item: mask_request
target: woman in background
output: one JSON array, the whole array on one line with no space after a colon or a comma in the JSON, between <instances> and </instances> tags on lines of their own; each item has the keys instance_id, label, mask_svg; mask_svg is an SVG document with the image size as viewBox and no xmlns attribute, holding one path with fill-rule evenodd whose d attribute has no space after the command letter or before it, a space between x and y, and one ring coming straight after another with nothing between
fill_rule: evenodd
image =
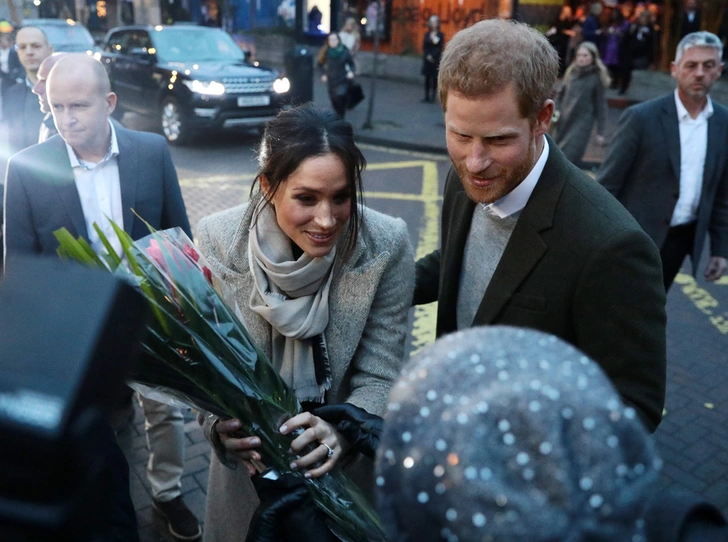
<instances>
[{"instance_id":1,"label":"woman in background","mask_svg":"<svg viewBox=\"0 0 728 542\"><path fill-rule=\"evenodd\" d=\"M414 259L405 222L372 210L361 204L361 174L366 161L354 142L352 126L331 112L305 105L281 113L267 125L259 151L259 173L249 202L202 219L199 226L198 244L216 275L226 284L240 310L242 319L257 348L266 355L295 394L306 412L284 422L283 435L302 427L306 431L291 441L293 469L313 478L322 476L343 460L352 464L346 471L366 487L372 483L372 463L349 451L349 446L334 426L309 411L322 405L348 403L380 416L384 411L388 392L402 365L407 327L407 317L414 286ZM251 479L257 472L252 462L262 460L256 436L240 437L238 420L223 420L211 415L203 420L203 431L213 446L205 522L206 542L237 542L245 540L247 528L259 501ZM304 455L302 451L309 444L313 450Z\"/></svg>"},{"instance_id":2,"label":"woman in background","mask_svg":"<svg viewBox=\"0 0 728 542\"><path fill-rule=\"evenodd\" d=\"M339 37L341 41L348 50L353 60L355 61L361 45L361 38L356 21L353 17L347 18L343 27L339 33Z\"/></svg>"},{"instance_id":3,"label":"woman in background","mask_svg":"<svg viewBox=\"0 0 728 542\"><path fill-rule=\"evenodd\" d=\"M318 62L324 71L321 80L327 84L332 107L339 117L344 119L347 107L347 94L349 86L355 75L355 66L351 55L348 49L342 42L337 33L330 33L326 43L319 54Z\"/></svg>"},{"instance_id":4,"label":"woman in background","mask_svg":"<svg viewBox=\"0 0 728 542\"><path fill-rule=\"evenodd\" d=\"M424 85L425 94L423 102L434 102L437 89L437 82L440 60L442 55L444 44L444 36L440 29L440 19L435 14L429 18L427 25L428 29L424 37L423 44L423 61L422 74L425 78Z\"/></svg>"},{"instance_id":5,"label":"woman in background","mask_svg":"<svg viewBox=\"0 0 728 542\"><path fill-rule=\"evenodd\" d=\"M563 86L556 98L556 110L559 116L555 126L555 141L570 161L575 164L580 163L590 139L592 130L596 122L597 136L597 143L603 145L605 141L604 134L607 106L605 91L610 82L608 71L600 59L597 47L592 42L583 42L577 49L575 60L566 71Z\"/></svg>"}]
</instances>

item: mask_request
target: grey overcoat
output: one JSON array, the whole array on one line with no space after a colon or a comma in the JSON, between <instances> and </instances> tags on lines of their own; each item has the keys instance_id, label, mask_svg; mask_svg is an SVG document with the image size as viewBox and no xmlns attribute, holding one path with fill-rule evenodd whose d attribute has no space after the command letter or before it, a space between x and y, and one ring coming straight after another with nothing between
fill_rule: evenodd
<instances>
[{"instance_id":1,"label":"grey overcoat","mask_svg":"<svg viewBox=\"0 0 728 542\"><path fill-rule=\"evenodd\" d=\"M583 70L575 69L571 76L557 96L556 107L560 112L560 116L556 126L554 139L559 147L571 162L577 164L581 161L591 137L592 129L596 122L596 130L598 135L604 135L606 120L607 104L604 87L601 81L598 66L592 65Z\"/></svg>"},{"instance_id":2,"label":"grey overcoat","mask_svg":"<svg viewBox=\"0 0 728 542\"><path fill-rule=\"evenodd\" d=\"M349 402L374 414L383 415L389 390L401 367L407 330L407 318L414 287L414 256L404 221L363 207L363 219L353 254L335 275L331 286L329 304L329 324L325 332L332 373L332 387L327 393L327 403ZM265 355L270 355L271 325L248 307L253 280L248 265L248 233L252 217L252 205L245 204L204 218L199 224L197 240L198 247L208 259L212 269L231 289L243 315L246 326L257 345ZM238 542L244 540L251 517L258 505L258 500L246 469L237 465L219 446L214 446L216 453L212 454L207 499L204 541L209 542ZM208 439L212 421L209 417L203 425ZM371 480L372 463L363 466Z\"/></svg>"}]
</instances>

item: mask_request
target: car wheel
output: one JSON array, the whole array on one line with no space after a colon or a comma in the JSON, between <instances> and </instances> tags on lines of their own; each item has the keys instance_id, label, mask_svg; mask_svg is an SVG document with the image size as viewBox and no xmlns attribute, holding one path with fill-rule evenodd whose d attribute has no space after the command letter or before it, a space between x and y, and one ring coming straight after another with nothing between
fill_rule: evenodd
<instances>
[{"instance_id":1,"label":"car wheel","mask_svg":"<svg viewBox=\"0 0 728 542\"><path fill-rule=\"evenodd\" d=\"M162 133L170 144L181 145L188 141L190 137L187 120L184 112L175 98L171 97L166 97L161 104L160 112Z\"/></svg>"}]
</instances>

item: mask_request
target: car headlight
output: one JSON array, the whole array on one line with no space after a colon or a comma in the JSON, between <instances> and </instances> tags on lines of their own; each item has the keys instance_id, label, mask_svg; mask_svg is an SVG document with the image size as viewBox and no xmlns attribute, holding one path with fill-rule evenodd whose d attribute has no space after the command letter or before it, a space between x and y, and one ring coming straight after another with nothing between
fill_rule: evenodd
<instances>
[{"instance_id":1,"label":"car headlight","mask_svg":"<svg viewBox=\"0 0 728 542\"><path fill-rule=\"evenodd\" d=\"M215 81L206 82L208 81L190 80L184 80L183 83L193 92L206 95L221 95L225 93L225 88L223 84Z\"/></svg>"},{"instance_id":2,"label":"car headlight","mask_svg":"<svg viewBox=\"0 0 728 542\"><path fill-rule=\"evenodd\" d=\"M291 86L289 79L285 77L282 77L275 80L273 84L273 88L275 92L279 94L288 92Z\"/></svg>"}]
</instances>

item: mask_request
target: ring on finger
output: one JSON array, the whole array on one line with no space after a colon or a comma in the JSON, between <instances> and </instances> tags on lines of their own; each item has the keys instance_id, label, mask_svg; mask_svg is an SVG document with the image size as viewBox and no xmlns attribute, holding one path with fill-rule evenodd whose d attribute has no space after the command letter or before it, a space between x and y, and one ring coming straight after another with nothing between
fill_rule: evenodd
<instances>
[{"instance_id":1,"label":"ring on finger","mask_svg":"<svg viewBox=\"0 0 728 542\"><path fill-rule=\"evenodd\" d=\"M321 442L322 445L326 447L327 451L327 458L329 458L333 457L334 453L334 450L324 442Z\"/></svg>"}]
</instances>

